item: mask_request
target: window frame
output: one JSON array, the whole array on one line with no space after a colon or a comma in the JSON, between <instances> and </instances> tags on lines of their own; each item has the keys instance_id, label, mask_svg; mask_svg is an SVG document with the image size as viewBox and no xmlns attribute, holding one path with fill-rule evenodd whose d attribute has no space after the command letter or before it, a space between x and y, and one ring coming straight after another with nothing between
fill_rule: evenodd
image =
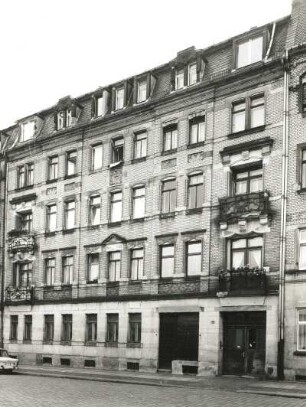
<instances>
[{"instance_id":1,"label":"window frame","mask_svg":"<svg viewBox=\"0 0 306 407\"><path fill-rule=\"evenodd\" d=\"M306 146L300 149L300 155L301 159L300 168L300 180L301 190L306 190ZM304 157L305 154L305 159Z\"/></svg>"},{"instance_id":2,"label":"window frame","mask_svg":"<svg viewBox=\"0 0 306 407\"><path fill-rule=\"evenodd\" d=\"M202 210L205 199L204 177L204 172L195 172L197 173L192 173L188 175L188 181L187 206L188 210ZM191 179L197 177L202 175L202 183L191 184ZM195 202L196 204L193 208L191 205L191 200L192 202L191 196L191 192L195 189L196 193L195 194ZM199 198L198 199L199 195L201 197L201 193L202 195L203 200L202 203L198 202ZM202 193L201 192L201 190L199 193L199 189L202 189Z\"/></svg>"},{"instance_id":3,"label":"window frame","mask_svg":"<svg viewBox=\"0 0 306 407\"><path fill-rule=\"evenodd\" d=\"M26 314L28 315L24 315L24 323L23 342L26 343L31 343L32 341L32 324L33 318L32 320L32 315Z\"/></svg>"},{"instance_id":4,"label":"window frame","mask_svg":"<svg viewBox=\"0 0 306 407\"><path fill-rule=\"evenodd\" d=\"M61 282L62 280L62 285L71 286L73 282L74 272L74 255L70 254L68 255L63 255L62 258L62 277ZM64 264L69 261L67 260L70 259L72 260L72 264ZM66 278L67 276L68 273L69 279Z\"/></svg>"},{"instance_id":5,"label":"window frame","mask_svg":"<svg viewBox=\"0 0 306 407\"><path fill-rule=\"evenodd\" d=\"M177 151L178 143L178 125L176 124L169 124L171 125L164 126L163 129L163 147L162 152L165 154ZM170 132L170 148L166 149L167 143L167 136ZM172 141L175 140L175 142Z\"/></svg>"},{"instance_id":6,"label":"window frame","mask_svg":"<svg viewBox=\"0 0 306 407\"><path fill-rule=\"evenodd\" d=\"M263 167L262 162L254 164L251 164L247 166L241 166L236 168L232 167L232 175L231 179L232 183L231 188L231 194L232 196L236 196L254 193L263 192L264 188L264 178ZM261 189L260 189L256 191L251 191L250 189L251 185L251 181L257 179L257 180L261 179L261 183L262 185ZM247 190L246 192L238 193L237 192L237 184L242 181L246 181ZM237 179L237 174L242 174L247 172L247 176L244 178ZM260 170L261 170L261 174L259 175L251 175L251 173Z\"/></svg>"},{"instance_id":7,"label":"window frame","mask_svg":"<svg viewBox=\"0 0 306 407\"><path fill-rule=\"evenodd\" d=\"M68 128L72 126L72 107L66 107L66 108L59 110L56 114L56 130L59 131Z\"/></svg>"},{"instance_id":8,"label":"window frame","mask_svg":"<svg viewBox=\"0 0 306 407\"><path fill-rule=\"evenodd\" d=\"M147 77L142 77L137 80L137 92L136 103L139 104L146 102L148 98L148 94L147 89L148 88ZM144 85L145 91L145 98L140 100L140 86L141 84Z\"/></svg>"},{"instance_id":9,"label":"window frame","mask_svg":"<svg viewBox=\"0 0 306 407\"><path fill-rule=\"evenodd\" d=\"M54 314L45 314L44 317L44 322L43 339L44 337L43 342L46 343L52 344L54 340ZM51 336L50 334L51 331ZM51 326L51 330L50 328Z\"/></svg>"},{"instance_id":10,"label":"window frame","mask_svg":"<svg viewBox=\"0 0 306 407\"><path fill-rule=\"evenodd\" d=\"M97 341L97 325L98 321L97 314L95 313L89 313L91 314L86 314L86 322L85 327L86 325L85 332L85 341L86 343L95 344Z\"/></svg>"},{"instance_id":11,"label":"window frame","mask_svg":"<svg viewBox=\"0 0 306 407\"><path fill-rule=\"evenodd\" d=\"M88 253L87 256L87 279L86 283L89 284L99 283L98 282L100 274L100 254L99 252L95 252L93 253ZM98 266L97 275L97 277L96 278L92 278L92 273L91 266L94 264ZM97 257L96 262L93 262L93 257Z\"/></svg>"},{"instance_id":12,"label":"window frame","mask_svg":"<svg viewBox=\"0 0 306 407\"><path fill-rule=\"evenodd\" d=\"M296 343L297 348L296 348L298 352L302 352L306 354L306 345L304 348L301 348L300 345L300 337L303 335L300 335L300 328L303 327L304 327L305 333L304 331L305 336L304 343L305 341L305 346L306 344L306 319L301 321L300 320L300 313L306 314L306 309L304 308L300 308L298 309L297 310L297 345Z\"/></svg>"},{"instance_id":13,"label":"window frame","mask_svg":"<svg viewBox=\"0 0 306 407\"><path fill-rule=\"evenodd\" d=\"M49 203L51 204L46 205L46 230L48 233L52 233L56 231L57 227L57 204L55 203ZM51 221L51 217L54 216L55 214L55 227L51 229L50 226L52 222ZM54 210L52 213L51 208L54 208L55 206L55 212Z\"/></svg>"},{"instance_id":14,"label":"window frame","mask_svg":"<svg viewBox=\"0 0 306 407\"><path fill-rule=\"evenodd\" d=\"M160 278L162 279L166 279L173 278L175 275L175 243L167 243L163 244L160 244L159 247L159 262ZM163 259L167 259L169 258L173 259L173 269L171 274L169 275L163 275ZM173 255L169 255L165 256L163 254L163 249L171 247L173 248Z\"/></svg>"},{"instance_id":15,"label":"window frame","mask_svg":"<svg viewBox=\"0 0 306 407\"><path fill-rule=\"evenodd\" d=\"M48 157L48 181L54 181L58 180L59 162L59 156L57 155L53 155ZM57 160L53 164L52 160L55 159Z\"/></svg>"},{"instance_id":16,"label":"window frame","mask_svg":"<svg viewBox=\"0 0 306 407\"><path fill-rule=\"evenodd\" d=\"M16 229L18 230L26 233L29 234L33 232L33 214L32 210L28 210L30 211L18 212L17 211L16 225Z\"/></svg>"},{"instance_id":17,"label":"window frame","mask_svg":"<svg viewBox=\"0 0 306 407\"><path fill-rule=\"evenodd\" d=\"M122 190L115 190L117 191L112 191L110 194L110 223L118 223L122 221L123 209L123 194ZM115 211L114 210L115 206L114 205L120 202L121 203L120 208L120 216L119 216L115 218L114 215ZM122 199L118 199L114 200L114 196L120 194L121 198Z\"/></svg>"},{"instance_id":18,"label":"window frame","mask_svg":"<svg viewBox=\"0 0 306 407\"><path fill-rule=\"evenodd\" d=\"M176 209L177 201L177 182L176 178L170 178L162 180L161 185L161 213L164 214L168 214L175 213ZM165 189L166 182L167 183L171 183L169 182L174 182L174 187L170 189ZM169 196L168 200L169 204L167 205L169 210L164 210L165 208L165 202L166 196ZM171 202L173 202L174 200L174 207L172 208ZM171 197L171 193L173 193L174 197L175 198Z\"/></svg>"},{"instance_id":19,"label":"window frame","mask_svg":"<svg viewBox=\"0 0 306 407\"><path fill-rule=\"evenodd\" d=\"M64 230L72 230L76 228L76 201L75 199L72 199L64 201ZM70 211L72 213L73 211L74 215L73 220L73 225L68 226L68 220ZM70 209L68 207L69 204L71 204L74 203L74 207Z\"/></svg>"},{"instance_id":20,"label":"window frame","mask_svg":"<svg viewBox=\"0 0 306 407\"><path fill-rule=\"evenodd\" d=\"M189 141L188 146L193 146L200 145L204 143L206 139L206 119L205 115L201 115L203 116L197 116L189 120ZM197 140L198 141L192 142L192 132L193 126L197 126ZM203 140L200 140L200 133L201 135L200 129L200 125L203 124Z\"/></svg>"},{"instance_id":21,"label":"window frame","mask_svg":"<svg viewBox=\"0 0 306 407\"><path fill-rule=\"evenodd\" d=\"M45 269L44 276L44 281L45 285L50 287L54 286L55 277L56 269L56 257L49 257L44 259L44 271ZM54 263L53 265L49 265L50 261L53 261ZM51 274L51 277L48 275Z\"/></svg>"},{"instance_id":22,"label":"window frame","mask_svg":"<svg viewBox=\"0 0 306 407\"><path fill-rule=\"evenodd\" d=\"M146 189L145 185L140 185L132 188L132 218L135 219L142 219L145 217L146 205ZM141 201L141 205L143 205L143 213L140 215L142 216L135 216L135 210L137 203L138 205L140 200ZM143 194L139 196L135 195L137 190L138 192L139 190L143 190Z\"/></svg>"},{"instance_id":23,"label":"window frame","mask_svg":"<svg viewBox=\"0 0 306 407\"><path fill-rule=\"evenodd\" d=\"M138 281L143 279L144 275L144 247L137 247L130 249L130 280L133 281ZM136 262L136 270L137 268L136 274L136 278L134 278L133 271L133 265L134 259ZM140 251L141 249L142 253L142 257L135 257L134 254L136 251Z\"/></svg>"},{"instance_id":24,"label":"window frame","mask_svg":"<svg viewBox=\"0 0 306 407\"><path fill-rule=\"evenodd\" d=\"M250 236L243 236L245 237L240 236L235 238L230 238L229 241L230 247L229 245L230 263L230 269L232 270L234 269L233 264L233 252L244 251L245 264L240 267L245 267L249 266L249 252L261 249L261 263L259 267L258 265L259 270L263 268L264 260L264 240L263 235L252 235ZM241 248L233 249L233 242L237 241L240 240L246 240L246 246ZM249 240L255 239L257 238L261 238L262 240L262 246L249 246Z\"/></svg>"},{"instance_id":25,"label":"window frame","mask_svg":"<svg viewBox=\"0 0 306 407\"><path fill-rule=\"evenodd\" d=\"M263 61L265 54L267 46L267 31L265 30L256 30L256 31L252 33L252 34L236 40L233 43L234 50L233 51L234 58L233 63L235 71L236 70L249 67L252 65ZM249 49L250 47L251 41L253 41L258 38L262 37L262 54L261 59L257 60L253 62L248 62L248 63L244 65L238 66L238 59L239 47L244 44L249 43Z\"/></svg>"},{"instance_id":26,"label":"window frame","mask_svg":"<svg viewBox=\"0 0 306 407\"><path fill-rule=\"evenodd\" d=\"M266 124L266 96L264 92L260 92L247 96L248 97L238 99L231 102L231 134L239 134L245 132L251 131L255 131L258 129L263 128ZM252 112L255 108L259 108L258 107L262 107L263 114L263 118L262 123L252 126ZM235 120L235 116L244 111L244 129L235 130L234 127ZM262 103L258 105L252 105L253 101L258 99L262 99ZM241 108L237 111L235 111L235 107L244 104L244 109Z\"/></svg>"},{"instance_id":27,"label":"window frame","mask_svg":"<svg viewBox=\"0 0 306 407\"><path fill-rule=\"evenodd\" d=\"M298 266L299 270L306 270L306 238L304 242L301 237L302 232L305 232L305 236L306 234L306 228L299 228L298 231ZM301 267L302 260L301 262L302 255L302 251L301 248L304 247L305 247L305 257L304 261L305 265L304 267Z\"/></svg>"},{"instance_id":28,"label":"window frame","mask_svg":"<svg viewBox=\"0 0 306 407\"><path fill-rule=\"evenodd\" d=\"M185 243L186 263L186 276L189 277L197 277L201 275L202 274L203 260L203 241L198 239L199 240L194 240L188 241ZM189 260L190 256L200 256L200 270L199 270L195 273L190 273L189 266ZM200 252L194 253L189 254L189 247L192 245L197 245L195 244L200 244Z\"/></svg>"},{"instance_id":29,"label":"window frame","mask_svg":"<svg viewBox=\"0 0 306 407\"><path fill-rule=\"evenodd\" d=\"M28 187L32 187L34 184L34 163L30 162L32 163L28 163L18 166L17 169L17 189L20 189ZM23 183L21 183L20 178L21 171L23 168Z\"/></svg>"},{"instance_id":30,"label":"window frame","mask_svg":"<svg viewBox=\"0 0 306 407\"><path fill-rule=\"evenodd\" d=\"M26 142L33 139L35 135L36 128L36 124L35 120L29 120L21 124L21 131L19 141L22 142ZM31 123L33 126L33 128L31 132L31 135L26 138L25 139L26 127L30 125Z\"/></svg>"},{"instance_id":31,"label":"window frame","mask_svg":"<svg viewBox=\"0 0 306 407\"><path fill-rule=\"evenodd\" d=\"M106 337L105 339L106 343L111 344L118 344L119 336L119 314L117 313L107 313L106 316ZM115 335L110 335L114 333L115 331ZM112 329L115 327L115 330Z\"/></svg>"},{"instance_id":32,"label":"window frame","mask_svg":"<svg viewBox=\"0 0 306 407\"><path fill-rule=\"evenodd\" d=\"M127 342L128 344L141 345L142 329L142 314L140 313L128 313L129 316L128 321L128 335Z\"/></svg>"},{"instance_id":33,"label":"window frame","mask_svg":"<svg viewBox=\"0 0 306 407\"><path fill-rule=\"evenodd\" d=\"M147 155L148 139L147 135L147 131L141 131L134 134L133 158L134 160L138 160L145 159ZM140 150L141 152L139 156L138 157L137 151L138 151L137 147L140 143ZM146 141L143 143L144 139ZM143 144L145 145L143 148ZM137 138L140 137L140 139Z\"/></svg>"},{"instance_id":34,"label":"window frame","mask_svg":"<svg viewBox=\"0 0 306 407\"><path fill-rule=\"evenodd\" d=\"M61 342L67 343L71 343L73 336L73 315L71 314L62 314L62 318L61 335Z\"/></svg>"},{"instance_id":35,"label":"window frame","mask_svg":"<svg viewBox=\"0 0 306 407\"><path fill-rule=\"evenodd\" d=\"M89 219L88 219L90 227L91 226L97 226L101 224L101 195L97 194L96 194L89 196ZM98 219L97 223L95 222L93 222L93 220L96 216L98 217ZM98 211L98 215L95 215L93 213L94 210ZM94 201L96 198L99 202L98 203L94 203Z\"/></svg>"},{"instance_id":36,"label":"window frame","mask_svg":"<svg viewBox=\"0 0 306 407\"><path fill-rule=\"evenodd\" d=\"M113 250L115 251L110 251L107 253L108 257L108 281L111 282L116 282L120 281L121 276L122 260L122 251L118 250ZM111 275L112 269L111 271L113 263L115 265L115 269L114 272L115 272L114 276ZM117 259L112 259L112 255L117 254L119 253L119 258ZM119 265L119 270L117 267L118 263ZM111 276L112 276L112 278L110 278Z\"/></svg>"},{"instance_id":37,"label":"window frame","mask_svg":"<svg viewBox=\"0 0 306 407\"><path fill-rule=\"evenodd\" d=\"M103 165L103 143L96 143L90 146L91 149L90 168L91 171L98 171L102 169ZM101 165L97 167L96 165L95 167L95 152L97 148L101 148Z\"/></svg>"},{"instance_id":38,"label":"window frame","mask_svg":"<svg viewBox=\"0 0 306 407\"><path fill-rule=\"evenodd\" d=\"M123 85L121 85L115 88L115 90L114 95L115 93L114 109L115 111L119 111L125 108L125 86ZM121 98L119 100L119 92L122 91L122 104L121 106L121 102L119 107L118 102Z\"/></svg>"},{"instance_id":39,"label":"window frame","mask_svg":"<svg viewBox=\"0 0 306 407\"><path fill-rule=\"evenodd\" d=\"M123 136L119 136L111 139L111 164L115 164L124 163L124 143L124 138ZM117 146L116 145L117 142L121 142L122 143ZM119 148L123 149L122 150L121 153L119 153Z\"/></svg>"},{"instance_id":40,"label":"window frame","mask_svg":"<svg viewBox=\"0 0 306 407\"><path fill-rule=\"evenodd\" d=\"M9 340L12 342L17 342L18 338L18 324L19 320L18 315L10 315L10 329Z\"/></svg>"},{"instance_id":41,"label":"window frame","mask_svg":"<svg viewBox=\"0 0 306 407\"><path fill-rule=\"evenodd\" d=\"M77 175L77 151L78 150L74 149L66 152L65 163L66 172L65 170L66 177L72 177L76 175ZM73 167L73 171L71 173L70 170L70 165L74 166ZM72 159L71 157L72 154Z\"/></svg>"}]
</instances>

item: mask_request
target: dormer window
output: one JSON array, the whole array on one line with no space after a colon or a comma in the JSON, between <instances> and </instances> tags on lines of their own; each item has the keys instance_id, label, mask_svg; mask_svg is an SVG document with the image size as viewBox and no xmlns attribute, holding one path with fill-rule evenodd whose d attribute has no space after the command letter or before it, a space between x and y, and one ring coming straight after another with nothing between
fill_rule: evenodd
<instances>
[{"instance_id":1,"label":"dormer window","mask_svg":"<svg viewBox=\"0 0 306 407\"><path fill-rule=\"evenodd\" d=\"M102 116L103 110L103 97L101 96L96 98L96 113L97 117Z\"/></svg>"},{"instance_id":2,"label":"dormer window","mask_svg":"<svg viewBox=\"0 0 306 407\"><path fill-rule=\"evenodd\" d=\"M201 82L203 80L205 68L205 60L202 53L196 52L195 49L186 49L188 50L179 53L176 59L173 63L171 67L171 90L174 91L187 88Z\"/></svg>"},{"instance_id":3,"label":"dormer window","mask_svg":"<svg viewBox=\"0 0 306 407\"><path fill-rule=\"evenodd\" d=\"M35 129L35 121L33 120L22 124L21 127L21 134L20 141L22 142L27 141L33 138L34 137Z\"/></svg>"},{"instance_id":4,"label":"dormer window","mask_svg":"<svg viewBox=\"0 0 306 407\"><path fill-rule=\"evenodd\" d=\"M115 91L115 110L118 110L123 109L124 105L124 88L123 86L118 88Z\"/></svg>"},{"instance_id":5,"label":"dormer window","mask_svg":"<svg viewBox=\"0 0 306 407\"><path fill-rule=\"evenodd\" d=\"M175 89L178 90L183 88L184 86L184 75L185 77L184 69L179 69L181 70L176 70L175 77Z\"/></svg>"},{"instance_id":6,"label":"dormer window","mask_svg":"<svg viewBox=\"0 0 306 407\"><path fill-rule=\"evenodd\" d=\"M237 49L236 68L240 68L254 63L263 60L263 35L253 37L248 39L248 40L241 42L237 44Z\"/></svg>"},{"instance_id":7,"label":"dormer window","mask_svg":"<svg viewBox=\"0 0 306 407\"><path fill-rule=\"evenodd\" d=\"M137 103L140 103L146 101L147 97L147 80L145 79L141 79L143 80L139 80L137 84Z\"/></svg>"},{"instance_id":8,"label":"dormer window","mask_svg":"<svg viewBox=\"0 0 306 407\"><path fill-rule=\"evenodd\" d=\"M193 64L189 64L188 69L188 86L191 86L197 83L197 67L196 63L191 63Z\"/></svg>"},{"instance_id":9,"label":"dormer window","mask_svg":"<svg viewBox=\"0 0 306 407\"><path fill-rule=\"evenodd\" d=\"M69 108L66 109L61 111L57 113L57 130L59 130L63 129L72 125L72 110Z\"/></svg>"}]
</instances>

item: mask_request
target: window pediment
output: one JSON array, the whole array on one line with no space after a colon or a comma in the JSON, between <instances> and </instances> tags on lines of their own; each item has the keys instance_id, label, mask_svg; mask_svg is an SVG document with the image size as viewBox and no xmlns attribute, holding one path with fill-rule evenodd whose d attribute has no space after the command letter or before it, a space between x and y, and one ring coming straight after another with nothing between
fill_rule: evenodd
<instances>
[{"instance_id":1,"label":"window pediment","mask_svg":"<svg viewBox=\"0 0 306 407\"><path fill-rule=\"evenodd\" d=\"M111 234L110 236L105 239L102 243L102 245L109 245L126 243L126 239L123 237L117 234Z\"/></svg>"}]
</instances>

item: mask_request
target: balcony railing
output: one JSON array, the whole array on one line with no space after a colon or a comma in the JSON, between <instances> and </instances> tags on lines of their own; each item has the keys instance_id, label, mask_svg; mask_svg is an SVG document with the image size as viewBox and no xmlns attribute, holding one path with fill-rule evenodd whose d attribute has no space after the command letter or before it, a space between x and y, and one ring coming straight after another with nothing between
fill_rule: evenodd
<instances>
[{"instance_id":1,"label":"balcony railing","mask_svg":"<svg viewBox=\"0 0 306 407\"><path fill-rule=\"evenodd\" d=\"M32 253L35 247L35 234L22 230L14 230L16 229L12 230L8 233L8 251L11 253L22 252L27 251Z\"/></svg>"},{"instance_id":2,"label":"balcony railing","mask_svg":"<svg viewBox=\"0 0 306 407\"><path fill-rule=\"evenodd\" d=\"M14 287L10 286L6 288L6 301L11 302L17 302L21 301L32 302L34 299L34 287Z\"/></svg>"},{"instance_id":3,"label":"balcony railing","mask_svg":"<svg viewBox=\"0 0 306 407\"><path fill-rule=\"evenodd\" d=\"M220 212L220 221L225 222L238 219L244 217L252 215L257 216L265 215L269 214L269 195L267 191L263 192L256 192L245 194L238 195L231 197L219 198Z\"/></svg>"}]
</instances>

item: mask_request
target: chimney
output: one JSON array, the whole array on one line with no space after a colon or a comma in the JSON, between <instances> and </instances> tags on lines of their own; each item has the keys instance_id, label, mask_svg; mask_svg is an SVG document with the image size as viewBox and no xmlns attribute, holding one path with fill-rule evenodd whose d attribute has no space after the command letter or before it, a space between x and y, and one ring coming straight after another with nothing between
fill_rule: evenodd
<instances>
[{"instance_id":1,"label":"chimney","mask_svg":"<svg viewBox=\"0 0 306 407\"><path fill-rule=\"evenodd\" d=\"M288 48L298 45L306 41L306 0L292 0L292 5L291 20L289 25L287 37L286 46Z\"/></svg>"}]
</instances>

